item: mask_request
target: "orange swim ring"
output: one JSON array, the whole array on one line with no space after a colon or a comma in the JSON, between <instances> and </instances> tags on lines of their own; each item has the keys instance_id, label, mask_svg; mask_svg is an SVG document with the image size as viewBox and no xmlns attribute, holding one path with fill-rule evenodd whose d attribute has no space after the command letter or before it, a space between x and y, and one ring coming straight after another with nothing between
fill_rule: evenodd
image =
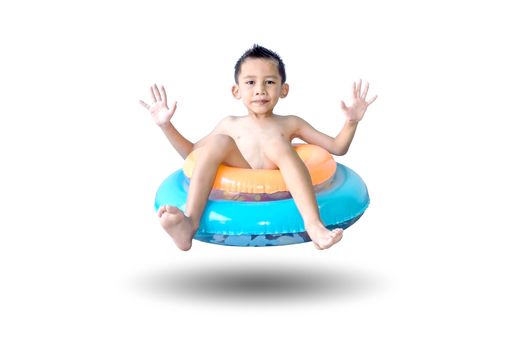
<instances>
[{"instance_id":1,"label":"orange swim ring","mask_svg":"<svg viewBox=\"0 0 525 350\"><path fill-rule=\"evenodd\" d=\"M271 194L278 192L288 191L279 169L274 170L262 169L253 169L237 168L224 165L220 165L218 169L213 187L214 190L233 193L264 194L262 193ZM334 174L336 170L336 163L331 154L319 146L307 144L295 144L293 147L305 164L308 170L314 186L319 185L329 180ZM191 178L193 170L201 149L199 148L190 153L186 159L183 166L183 171L186 177Z\"/></svg>"}]
</instances>

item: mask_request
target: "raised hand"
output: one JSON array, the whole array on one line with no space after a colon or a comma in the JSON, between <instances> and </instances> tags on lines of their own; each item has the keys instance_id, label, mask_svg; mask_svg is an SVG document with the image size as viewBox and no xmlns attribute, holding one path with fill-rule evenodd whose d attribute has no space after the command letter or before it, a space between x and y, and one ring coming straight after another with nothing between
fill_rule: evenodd
<instances>
[{"instance_id":1,"label":"raised hand","mask_svg":"<svg viewBox=\"0 0 525 350\"><path fill-rule=\"evenodd\" d=\"M368 81L365 85L363 92L361 92L362 80L360 80L358 84L354 82L353 87L353 96L352 105L348 106L341 100L341 108L344 114L349 121L355 122L359 122L363 117L369 105L371 105L377 98L376 94L370 101L366 101L369 85Z\"/></svg>"},{"instance_id":2,"label":"raised hand","mask_svg":"<svg viewBox=\"0 0 525 350\"><path fill-rule=\"evenodd\" d=\"M155 123L159 126L163 126L169 123L176 110L177 106L177 102L175 101L172 108L168 108L167 101L167 97L165 89L162 85L160 91L156 84L150 88L153 101L151 105L141 100L138 102L150 112L153 119Z\"/></svg>"}]
</instances>

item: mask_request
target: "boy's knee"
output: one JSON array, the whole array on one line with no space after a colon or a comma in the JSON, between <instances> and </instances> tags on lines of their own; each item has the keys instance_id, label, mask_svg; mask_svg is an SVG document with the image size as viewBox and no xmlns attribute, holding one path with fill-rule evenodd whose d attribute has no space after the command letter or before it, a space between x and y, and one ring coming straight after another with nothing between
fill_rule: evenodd
<instances>
[{"instance_id":1,"label":"boy's knee","mask_svg":"<svg viewBox=\"0 0 525 350\"><path fill-rule=\"evenodd\" d=\"M209 149L215 150L218 149L225 149L235 145L235 142L233 138L227 135L222 134L218 134L210 137L210 140L206 143L206 147L207 145Z\"/></svg>"},{"instance_id":2,"label":"boy's knee","mask_svg":"<svg viewBox=\"0 0 525 350\"><path fill-rule=\"evenodd\" d=\"M290 143L280 138L272 138L265 142L264 152L265 156L275 162L277 160L281 157L286 156L289 152L294 151Z\"/></svg>"}]
</instances>

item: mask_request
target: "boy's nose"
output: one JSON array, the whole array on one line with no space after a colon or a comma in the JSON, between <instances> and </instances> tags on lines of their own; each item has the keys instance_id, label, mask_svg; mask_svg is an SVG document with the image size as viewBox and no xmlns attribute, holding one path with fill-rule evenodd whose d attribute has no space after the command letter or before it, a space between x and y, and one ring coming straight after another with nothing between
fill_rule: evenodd
<instances>
[{"instance_id":1,"label":"boy's nose","mask_svg":"<svg viewBox=\"0 0 525 350\"><path fill-rule=\"evenodd\" d=\"M256 91L256 95L265 95L266 93L266 92L264 88L265 87L259 86Z\"/></svg>"}]
</instances>

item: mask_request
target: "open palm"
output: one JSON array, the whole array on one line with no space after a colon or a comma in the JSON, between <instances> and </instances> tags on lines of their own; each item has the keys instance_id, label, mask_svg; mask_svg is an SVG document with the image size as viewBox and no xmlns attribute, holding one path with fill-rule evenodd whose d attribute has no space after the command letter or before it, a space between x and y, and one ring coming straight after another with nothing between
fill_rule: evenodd
<instances>
[{"instance_id":1,"label":"open palm","mask_svg":"<svg viewBox=\"0 0 525 350\"><path fill-rule=\"evenodd\" d=\"M177 101L173 104L172 108L168 108L167 101L167 97L165 89L162 85L160 91L156 84L151 87L151 93L153 101L151 105L141 100L139 101L150 113L155 123L160 126L167 125L165 124L169 123L175 112L177 107Z\"/></svg>"},{"instance_id":2,"label":"open palm","mask_svg":"<svg viewBox=\"0 0 525 350\"><path fill-rule=\"evenodd\" d=\"M368 81L365 85L363 92L361 92L362 80L360 80L358 84L354 82L353 87L353 96L352 105L348 106L341 100L341 108L344 114L349 121L355 122L359 122L363 117L369 105L373 103L376 99L377 95L373 97L370 101L366 101L369 85Z\"/></svg>"}]
</instances>

